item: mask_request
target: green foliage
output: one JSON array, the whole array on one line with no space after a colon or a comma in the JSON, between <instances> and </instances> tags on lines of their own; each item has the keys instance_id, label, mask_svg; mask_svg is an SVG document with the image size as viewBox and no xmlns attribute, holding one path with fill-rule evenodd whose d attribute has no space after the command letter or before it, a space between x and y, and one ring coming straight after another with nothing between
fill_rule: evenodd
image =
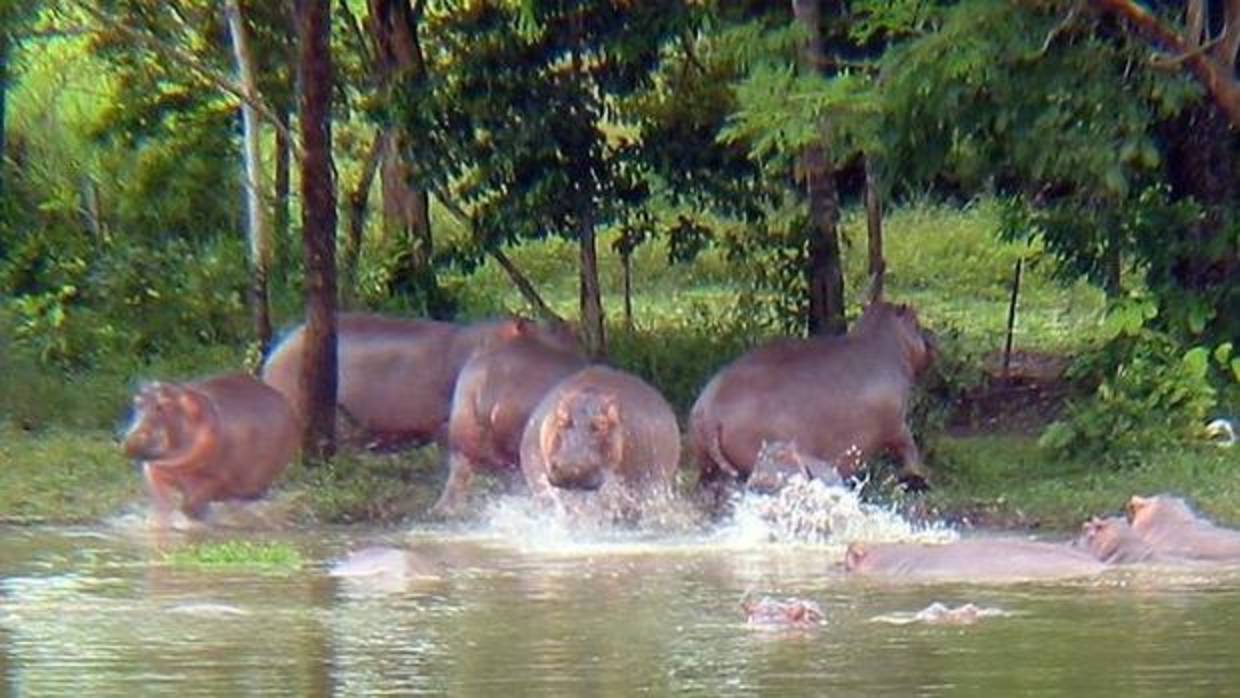
<instances>
[{"instance_id":1,"label":"green foliage","mask_svg":"<svg viewBox=\"0 0 1240 698\"><path fill-rule=\"evenodd\" d=\"M233 540L217 543L204 543L174 550L164 554L164 562L176 567L220 569L254 568L266 571L292 572L301 568L304 563L303 555L294 547L288 543Z\"/></svg>"},{"instance_id":2,"label":"green foliage","mask_svg":"<svg viewBox=\"0 0 1240 698\"><path fill-rule=\"evenodd\" d=\"M1071 403L1064 418L1047 429L1039 443L1057 454L1084 454L1119 466L1136 462L1149 452L1173 447L1200 436L1218 401L1214 380L1230 369L1230 349L1222 345L1213 351L1213 360L1219 365L1211 370L1212 351L1204 346L1185 347L1168 335L1146 326L1155 315L1154 305L1145 298L1123 299L1114 304L1103 326L1111 337L1098 352L1085 355L1071 368L1074 379L1096 387L1092 395Z\"/></svg>"},{"instance_id":3,"label":"green foliage","mask_svg":"<svg viewBox=\"0 0 1240 698\"><path fill-rule=\"evenodd\" d=\"M303 465L292 468L287 479L290 489L300 494L305 502L306 518L326 523L349 523L363 521L392 521L425 514L432 506L438 494L441 477L447 471L442 467L443 457L437 448L428 447L412 452L395 455L361 454L339 455L330 462L308 468Z\"/></svg>"}]
</instances>

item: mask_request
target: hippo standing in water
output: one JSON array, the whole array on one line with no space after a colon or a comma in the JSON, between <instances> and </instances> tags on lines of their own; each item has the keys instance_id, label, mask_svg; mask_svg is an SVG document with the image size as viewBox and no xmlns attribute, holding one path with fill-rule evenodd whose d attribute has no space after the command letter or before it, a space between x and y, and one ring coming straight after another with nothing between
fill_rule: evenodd
<instances>
[{"instance_id":1,"label":"hippo standing in water","mask_svg":"<svg viewBox=\"0 0 1240 698\"><path fill-rule=\"evenodd\" d=\"M401 319L368 314L340 314L337 325L338 381L338 403L345 418L340 421L347 434L345 440L369 448L390 448L424 443L445 437L453 391L460 370L475 351L500 338L516 333L516 320L495 320L466 325L420 319ZM301 408L300 373L304 351L304 325L290 333L268 358L263 367L263 379L284 394L296 411Z\"/></svg>"},{"instance_id":2,"label":"hippo standing in water","mask_svg":"<svg viewBox=\"0 0 1240 698\"><path fill-rule=\"evenodd\" d=\"M1088 553L1068 545L1026 540L978 538L943 544L892 543L850 544L845 555L845 569L850 573L875 576L904 581L922 581L997 583L1060 579L1094 575L1103 571L1106 566Z\"/></svg>"},{"instance_id":3,"label":"hippo standing in water","mask_svg":"<svg viewBox=\"0 0 1240 698\"><path fill-rule=\"evenodd\" d=\"M181 495L181 510L193 519L202 518L210 502L231 499L252 499L261 496L294 458L299 446L299 428L290 406L280 393L245 373L219 376L187 384L154 383L143 388L134 398L135 416L123 442L126 454L141 461L159 526L167 526L176 493Z\"/></svg>"},{"instance_id":4,"label":"hippo standing in water","mask_svg":"<svg viewBox=\"0 0 1240 698\"><path fill-rule=\"evenodd\" d=\"M866 459L878 452L892 450L902 459L904 479L926 481L926 476L916 444L906 422L909 397L915 378L932 362L932 344L911 308L876 300L870 303L847 336L780 340L755 349L721 370L707 385L692 408L689 425L690 445L705 485L726 477L747 479L765 442L793 442L806 456L833 464L842 477L851 477Z\"/></svg>"},{"instance_id":5,"label":"hippo standing in water","mask_svg":"<svg viewBox=\"0 0 1240 698\"><path fill-rule=\"evenodd\" d=\"M454 392L448 427L448 452L449 476L443 491L431 513L437 516L451 516L460 512L475 470L481 468L501 472L516 472L519 468L521 442L527 420L545 394L561 380L584 367L587 362L575 337L567 333L548 332L531 322L521 321L514 325L515 330L475 353L462 368Z\"/></svg>"},{"instance_id":6,"label":"hippo standing in water","mask_svg":"<svg viewBox=\"0 0 1240 698\"><path fill-rule=\"evenodd\" d=\"M1127 517L1133 531L1159 555L1183 559L1222 562L1240 562L1240 531L1220 527L1196 514L1183 499L1168 495L1149 497L1133 496L1127 504Z\"/></svg>"},{"instance_id":7,"label":"hippo standing in water","mask_svg":"<svg viewBox=\"0 0 1240 698\"><path fill-rule=\"evenodd\" d=\"M601 492L640 508L643 503L670 495L681 452L680 435L674 411L658 391L634 375L603 366L589 366L563 379L543 397L526 423L520 449L521 468L534 497L546 501L556 501L561 491Z\"/></svg>"}]
</instances>

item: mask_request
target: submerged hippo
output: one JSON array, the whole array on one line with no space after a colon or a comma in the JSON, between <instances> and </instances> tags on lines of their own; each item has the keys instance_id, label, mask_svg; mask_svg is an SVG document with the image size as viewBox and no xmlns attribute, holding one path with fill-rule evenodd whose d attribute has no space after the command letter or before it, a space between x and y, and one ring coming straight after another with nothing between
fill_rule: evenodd
<instances>
[{"instance_id":1,"label":"submerged hippo","mask_svg":"<svg viewBox=\"0 0 1240 698\"><path fill-rule=\"evenodd\" d=\"M158 523L167 526L176 493L181 494L181 510L193 519L202 518L209 502L233 499L252 499L261 496L298 453L299 429L291 408L280 393L247 374L236 373L184 384L154 383L142 388L133 400L135 415L122 444L128 456L141 461Z\"/></svg>"},{"instance_id":2,"label":"submerged hippo","mask_svg":"<svg viewBox=\"0 0 1240 698\"><path fill-rule=\"evenodd\" d=\"M779 630L781 629L806 630L821 626L825 621L825 614L816 602L795 598L779 600L768 597L754 598L747 593L741 600L741 607L746 616L747 624L758 628Z\"/></svg>"},{"instance_id":3,"label":"submerged hippo","mask_svg":"<svg viewBox=\"0 0 1240 698\"><path fill-rule=\"evenodd\" d=\"M945 544L885 543L864 544L854 543L848 547L845 558L845 569L851 573L914 581L939 581L993 583L1062 579L1094 575L1103 571L1106 567L1091 555L1067 545L1035 541L1006 539L967 539Z\"/></svg>"},{"instance_id":4,"label":"submerged hippo","mask_svg":"<svg viewBox=\"0 0 1240 698\"><path fill-rule=\"evenodd\" d=\"M1127 517L1133 531L1155 551L1161 555L1184 559L1223 562L1240 562L1240 531L1220 527L1195 513L1183 499L1168 495L1158 495L1151 497L1133 496L1127 504Z\"/></svg>"},{"instance_id":5,"label":"submerged hippo","mask_svg":"<svg viewBox=\"0 0 1240 698\"><path fill-rule=\"evenodd\" d=\"M877 300L870 303L847 336L780 340L757 348L725 367L709 382L691 410L689 426L690 445L704 484L726 477L748 479L763 443L779 441L794 443L807 456L833 464L844 478L851 477L865 460L876 453L889 450L901 457L905 478L924 481L926 477L917 446L905 421L913 380L932 362L932 345L912 308Z\"/></svg>"},{"instance_id":6,"label":"submerged hippo","mask_svg":"<svg viewBox=\"0 0 1240 698\"><path fill-rule=\"evenodd\" d=\"M504 336L515 333L518 320L494 320L465 325L421 319L402 319L369 314L340 314L337 319L338 401L342 415L341 425L347 441L370 448L388 448L425 443L445 436L454 387L461 369L475 351ZM285 338L267 359L263 368L263 379L285 395L296 411L301 409L300 373L304 351L304 326L300 326ZM547 332L560 332L560 328L548 327Z\"/></svg>"},{"instance_id":7,"label":"submerged hippo","mask_svg":"<svg viewBox=\"0 0 1240 698\"><path fill-rule=\"evenodd\" d=\"M1074 547L1087 551L1097 559L1107 564L1126 564L1158 561L1163 557L1147 542L1134 531L1124 517L1114 517L1102 518L1094 517L1083 524L1081 534L1073 543Z\"/></svg>"},{"instance_id":8,"label":"submerged hippo","mask_svg":"<svg viewBox=\"0 0 1240 698\"><path fill-rule=\"evenodd\" d=\"M650 498L670 495L681 452L681 441L675 414L661 393L634 375L603 366L588 366L561 380L542 398L525 425L520 451L520 464L527 483L536 498L552 502L562 490L593 491L605 490L612 496L639 506Z\"/></svg>"},{"instance_id":9,"label":"submerged hippo","mask_svg":"<svg viewBox=\"0 0 1240 698\"><path fill-rule=\"evenodd\" d=\"M474 354L462 369L454 392L448 428L448 454L449 476L442 493L431 512L438 516L450 516L459 513L476 469L515 472L519 469L521 441L528 418L545 394L561 380L583 368L587 363L575 336L545 331L532 322L517 322L513 331Z\"/></svg>"}]
</instances>

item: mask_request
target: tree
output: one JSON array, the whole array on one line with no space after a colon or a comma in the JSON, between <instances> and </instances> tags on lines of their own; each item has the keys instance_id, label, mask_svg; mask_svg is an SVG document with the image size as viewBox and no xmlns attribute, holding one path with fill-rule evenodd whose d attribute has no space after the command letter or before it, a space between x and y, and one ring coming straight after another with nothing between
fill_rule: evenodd
<instances>
[{"instance_id":1,"label":"tree","mask_svg":"<svg viewBox=\"0 0 1240 698\"><path fill-rule=\"evenodd\" d=\"M239 0L227 0L225 6L239 80L245 98L241 106L243 125L243 156L244 166L243 185L246 197L247 219L247 237L249 241L252 275L251 300L255 330L260 356L266 356L272 337L269 303L268 278L272 260L272 232L262 191L263 180L260 147L260 127L259 116L254 105L258 100L258 92L254 61Z\"/></svg>"},{"instance_id":2,"label":"tree","mask_svg":"<svg viewBox=\"0 0 1240 698\"><path fill-rule=\"evenodd\" d=\"M330 107L332 86L332 65L330 49L330 17L328 0L297 0L296 13L299 54L298 68L300 91L299 117L302 155L301 180L303 247L305 262L304 294L306 311L305 348L301 379L301 391L307 403L300 413L307 415L303 440L304 455L312 462L331 458L335 449L335 418L337 385L335 252L336 214L332 160Z\"/></svg>"}]
</instances>

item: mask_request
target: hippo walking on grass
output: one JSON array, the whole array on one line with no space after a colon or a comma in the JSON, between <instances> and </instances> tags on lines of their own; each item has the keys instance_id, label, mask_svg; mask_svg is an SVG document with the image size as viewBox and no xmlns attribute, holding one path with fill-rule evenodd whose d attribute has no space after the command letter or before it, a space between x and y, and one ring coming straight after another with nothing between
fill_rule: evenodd
<instances>
[{"instance_id":1,"label":"hippo walking on grass","mask_svg":"<svg viewBox=\"0 0 1240 698\"><path fill-rule=\"evenodd\" d=\"M680 434L672 408L658 391L634 375L603 366L589 366L563 379L541 400L525 426L521 447L521 468L533 495L544 501L557 501L561 491L602 492L640 508L645 501L670 496L681 449Z\"/></svg>"},{"instance_id":2,"label":"hippo walking on grass","mask_svg":"<svg viewBox=\"0 0 1240 698\"><path fill-rule=\"evenodd\" d=\"M932 362L932 344L911 308L878 300L870 303L847 336L779 340L753 350L721 370L705 387L692 409L689 422L690 446L705 485L724 478L747 479L765 442L793 442L804 456L833 464L842 477L851 477L872 454L892 450L903 462L903 478L924 481L928 478L906 420L910 393L915 379Z\"/></svg>"},{"instance_id":3,"label":"hippo walking on grass","mask_svg":"<svg viewBox=\"0 0 1240 698\"><path fill-rule=\"evenodd\" d=\"M294 458L299 446L298 427L291 408L280 393L247 374L236 373L184 384L154 383L143 388L134 398L135 416L123 442L126 454L142 462L158 525L167 527L176 494L181 494L180 509L191 518L202 519L210 502L232 499L252 499L261 496Z\"/></svg>"},{"instance_id":4,"label":"hippo walking on grass","mask_svg":"<svg viewBox=\"0 0 1240 698\"><path fill-rule=\"evenodd\" d=\"M460 513L475 471L479 469L512 473L519 471L521 441L528 418L545 394L561 380L584 367L587 362L575 337L566 333L550 332L531 322L521 321L514 324L514 330L472 356L462 369L454 392L448 428L448 454L449 476L443 491L431 513L437 516L451 516Z\"/></svg>"},{"instance_id":5,"label":"hippo walking on grass","mask_svg":"<svg viewBox=\"0 0 1240 698\"><path fill-rule=\"evenodd\" d=\"M476 350L515 332L517 320L495 320L466 325L420 319L391 318L378 315L349 313L338 316L337 335L338 369L338 402L343 418L339 421L346 441L361 447L387 449L444 439L454 386L462 368ZM300 374L304 352L304 325L291 332L270 355L263 368L263 379L284 394L296 411L301 409Z\"/></svg>"}]
</instances>

